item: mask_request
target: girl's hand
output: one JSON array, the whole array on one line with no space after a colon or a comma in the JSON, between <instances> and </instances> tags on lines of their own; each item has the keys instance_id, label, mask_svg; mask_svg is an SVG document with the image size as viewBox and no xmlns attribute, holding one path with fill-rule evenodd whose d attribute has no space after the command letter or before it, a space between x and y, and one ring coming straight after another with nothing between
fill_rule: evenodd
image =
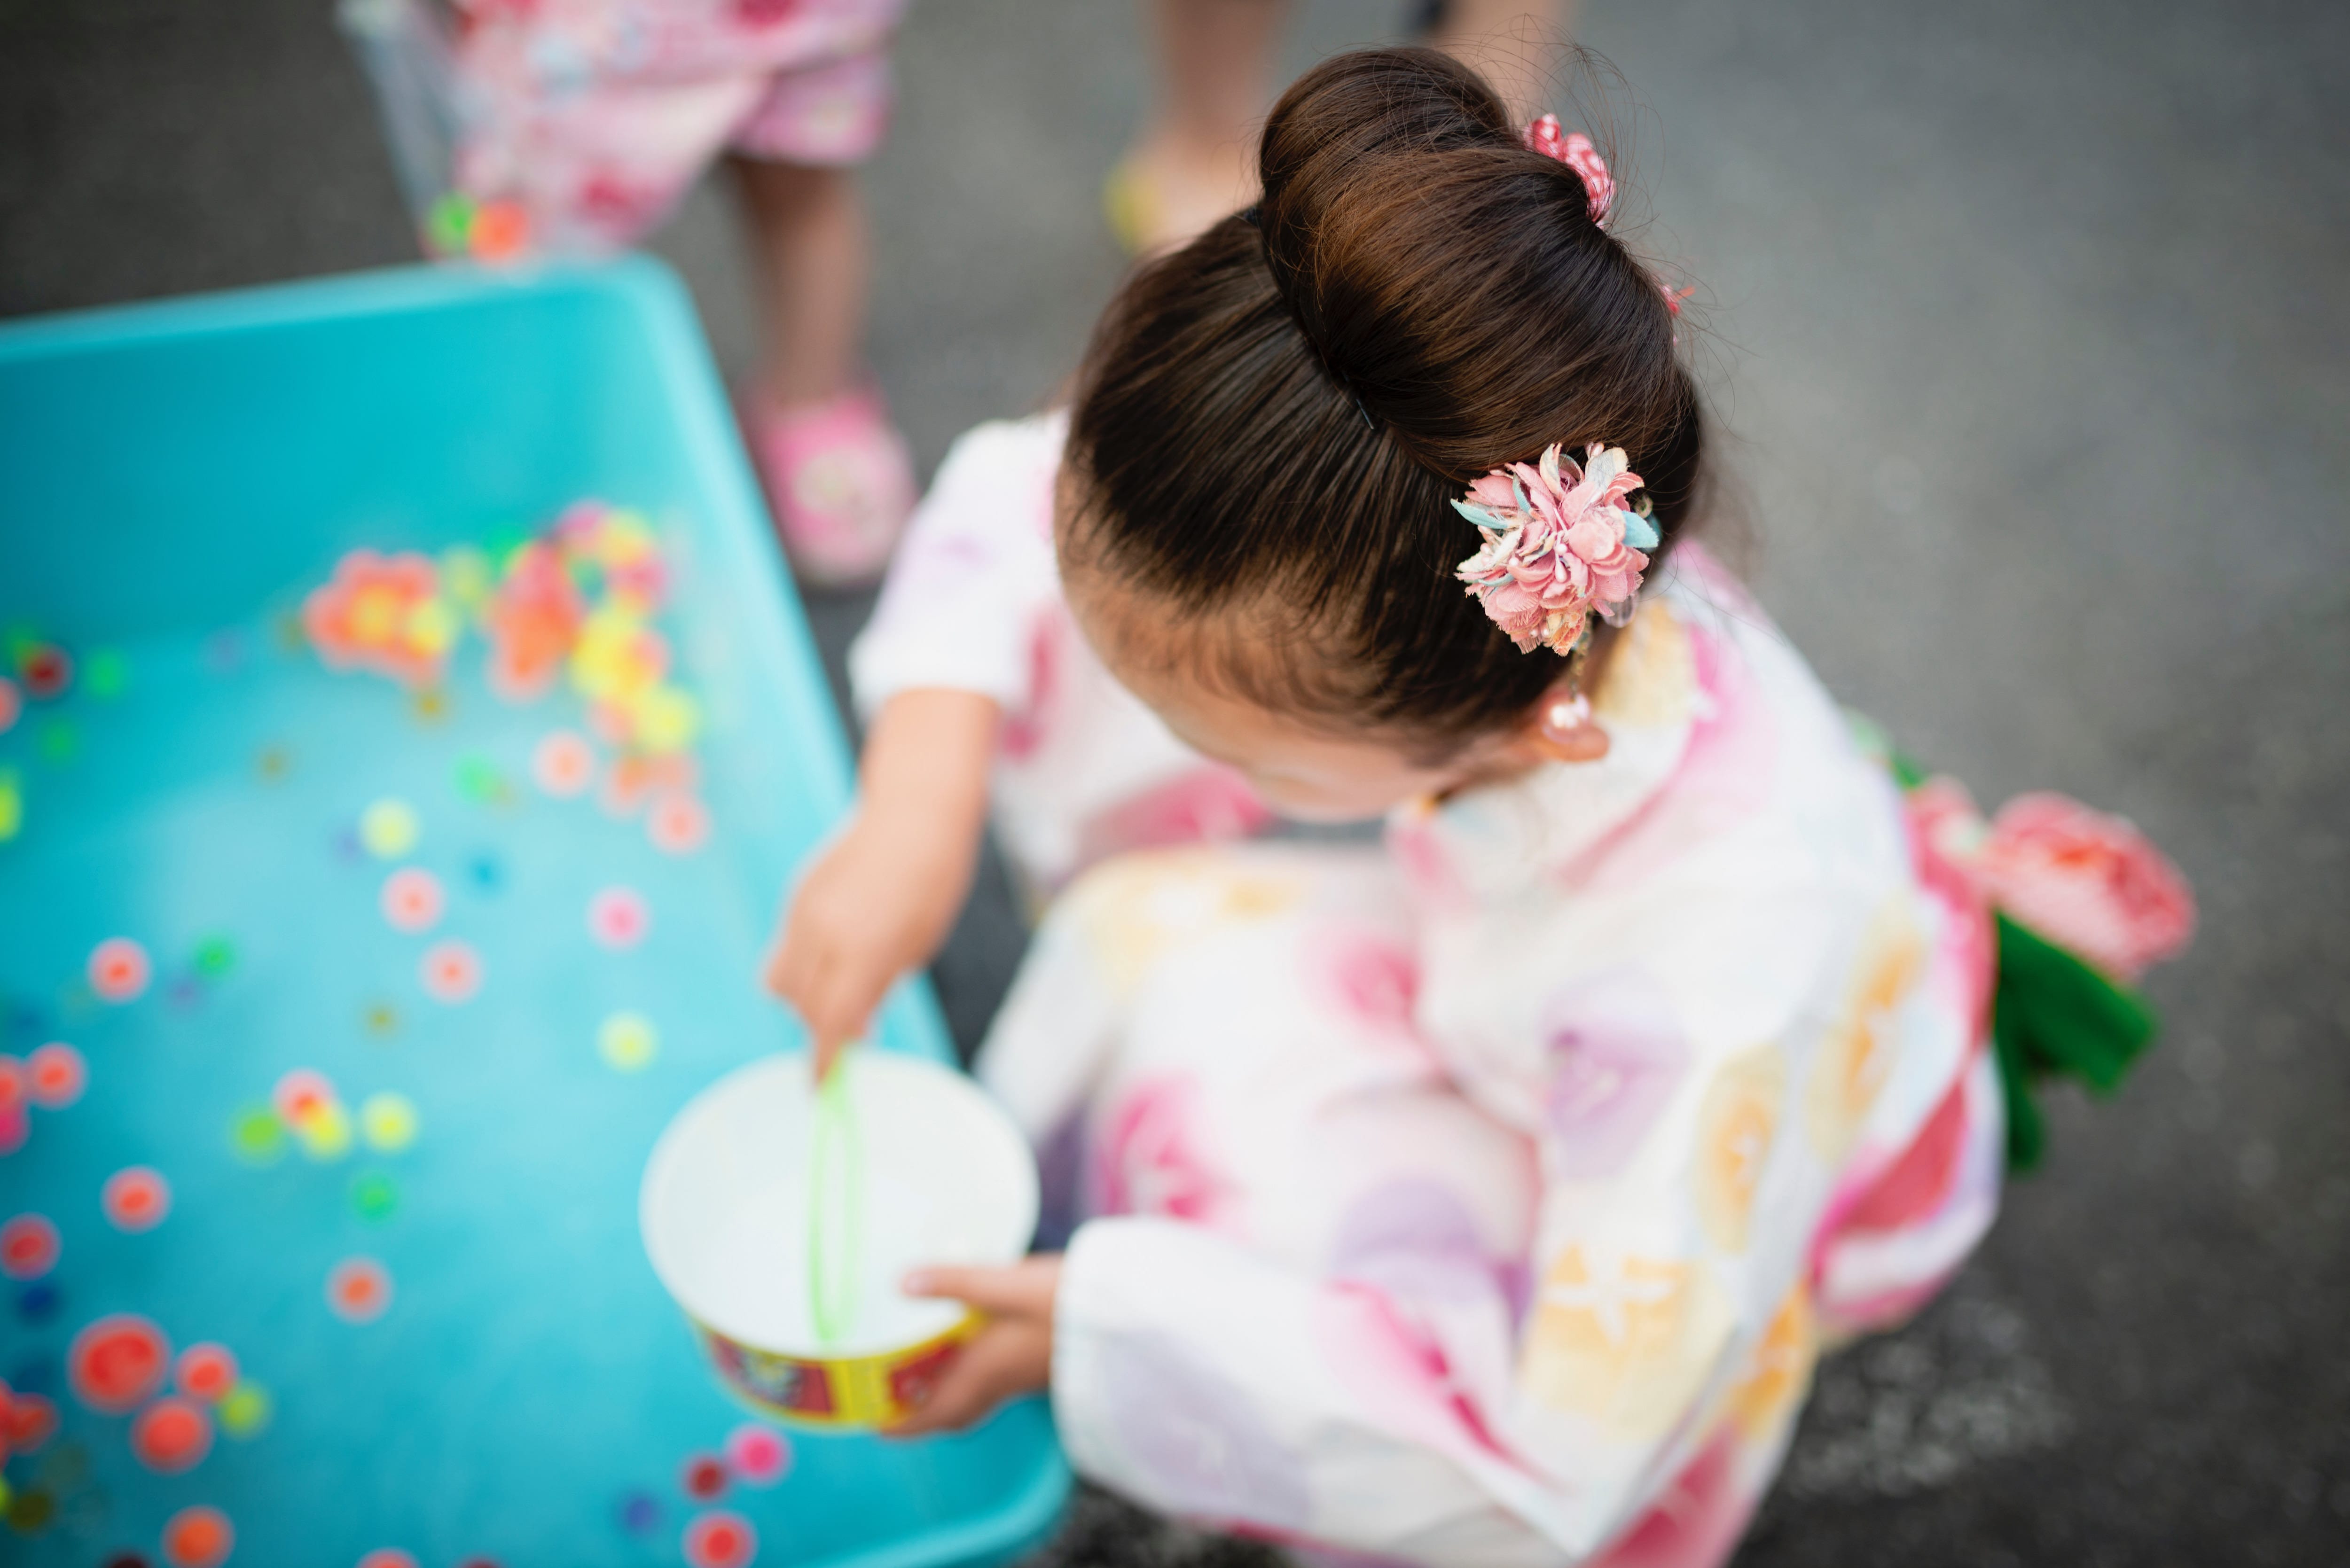
<instances>
[{"instance_id":1,"label":"girl's hand","mask_svg":"<svg viewBox=\"0 0 2350 1568\"><path fill-rule=\"evenodd\" d=\"M921 690L903 692L887 701L873 724L861 765L858 808L849 828L817 858L787 901L765 971L767 987L795 1008L810 1032L819 1079L843 1046L864 1032L886 992L901 973L927 963L946 935L969 888L983 828L997 710L992 700L969 692Z\"/></svg>"},{"instance_id":2,"label":"girl's hand","mask_svg":"<svg viewBox=\"0 0 2350 1568\"><path fill-rule=\"evenodd\" d=\"M1063 1263L1059 1254L1038 1254L1006 1267L943 1267L920 1271L906 1279L903 1288L909 1295L960 1299L988 1319L964 1345L919 1409L888 1431L893 1437L912 1437L970 1428L1007 1400L1048 1386L1052 1362L1054 1310Z\"/></svg>"},{"instance_id":3,"label":"girl's hand","mask_svg":"<svg viewBox=\"0 0 2350 1568\"><path fill-rule=\"evenodd\" d=\"M879 1002L899 974L924 964L943 939L962 900L970 851L926 823L897 823L868 809L815 862L786 907L781 935L767 962L766 984L796 1011L811 1034L820 1079L842 1046L864 1033Z\"/></svg>"}]
</instances>

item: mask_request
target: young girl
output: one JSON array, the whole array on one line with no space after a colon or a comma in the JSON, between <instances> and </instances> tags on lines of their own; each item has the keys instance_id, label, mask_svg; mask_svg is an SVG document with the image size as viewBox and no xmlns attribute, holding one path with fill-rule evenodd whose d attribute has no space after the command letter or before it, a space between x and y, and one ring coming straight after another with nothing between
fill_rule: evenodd
<instances>
[{"instance_id":1,"label":"young girl","mask_svg":"<svg viewBox=\"0 0 2350 1568\"><path fill-rule=\"evenodd\" d=\"M1070 411L973 431L947 460L852 665L873 721L858 815L797 889L770 976L830 1056L900 971L925 959L962 897L990 787L1006 848L1053 903L980 1062L1081 1220L1062 1253L1002 1271L934 1270L908 1288L969 1300L992 1316L910 1432L967 1424L1009 1395L1045 1386L1079 1470L1149 1505L1285 1541L1436 1563L1718 1563L1777 1466L1822 1343L1900 1318L1933 1294L1991 1224L2002 1169L2002 1089L1987 1047L1996 858L1947 786L1914 830L1895 784L1752 598L1683 535L1700 509L1706 450L1698 394L1676 358L1672 302L1607 227L1614 188L1591 144L1545 119L1522 133L1478 77L1434 51L1342 56L1293 86L1264 131L1262 203L1139 272L1100 325ZM2057 812L2141 898L2100 931L2124 971L2184 937L2184 894L2126 829ZM1209 844L1260 825L1270 808L1298 818L1388 817L1386 843Z\"/></svg>"},{"instance_id":2,"label":"young girl","mask_svg":"<svg viewBox=\"0 0 2350 1568\"><path fill-rule=\"evenodd\" d=\"M879 146L890 113L889 47L905 0L451 0L445 36L433 0L343 0L343 14L377 82L406 181L433 250L504 262L525 254L588 254L632 244L655 226L716 159L728 160L752 238L764 330L757 382L743 391L740 411L786 550L804 582L837 587L879 576L915 499L910 458L860 359L870 254L854 170Z\"/></svg>"}]
</instances>

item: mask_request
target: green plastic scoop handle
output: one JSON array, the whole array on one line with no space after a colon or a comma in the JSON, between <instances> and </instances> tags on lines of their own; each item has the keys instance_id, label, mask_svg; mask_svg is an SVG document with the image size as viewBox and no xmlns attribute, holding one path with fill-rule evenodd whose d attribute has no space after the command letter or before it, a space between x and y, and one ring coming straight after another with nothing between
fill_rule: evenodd
<instances>
[{"instance_id":1,"label":"green plastic scoop handle","mask_svg":"<svg viewBox=\"0 0 2350 1568\"><path fill-rule=\"evenodd\" d=\"M847 1335L854 1315L864 1221L864 1157L860 1129L848 1085L854 1051L844 1052L817 1087L814 1100L809 1175L809 1282L812 1317L819 1344L830 1346Z\"/></svg>"}]
</instances>

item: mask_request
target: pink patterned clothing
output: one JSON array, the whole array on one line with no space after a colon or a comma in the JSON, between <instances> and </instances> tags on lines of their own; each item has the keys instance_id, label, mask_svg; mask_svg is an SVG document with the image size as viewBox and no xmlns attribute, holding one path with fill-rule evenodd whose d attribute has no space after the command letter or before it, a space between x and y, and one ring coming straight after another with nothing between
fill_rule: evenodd
<instances>
[{"instance_id":1,"label":"pink patterned clothing","mask_svg":"<svg viewBox=\"0 0 2350 1568\"><path fill-rule=\"evenodd\" d=\"M652 228L721 151L804 165L845 166L863 161L879 143L889 119L891 78L887 48L905 0L461 0L453 56L457 123L454 181L470 197L520 202L539 248L559 252L621 247Z\"/></svg>"},{"instance_id":2,"label":"pink patterned clothing","mask_svg":"<svg viewBox=\"0 0 2350 1568\"><path fill-rule=\"evenodd\" d=\"M849 671L857 703L869 717L892 694L917 687L972 691L993 698L1004 714L993 794L997 836L1031 894L1042 896L1107 853L1247 836L1270 823L1271 814L1234 771L1209 762L1174 738L1155 716L1112 679L1076 629L1061 593L1051 534L1053 493L1067 423L1065 412L979 425L954 443L900 545L872 620L850 650Z\"/></svg>"},{"instance_id":3,"label":"pink patterned clothing","mask_svg":"<svg viewBox=\"0 0 2350 1568\"><path fill-rule=\"evenodd\" d=\"M1073 1151L1076 1209L1057 1308L1053 1397L1064 1442L1082 1472L1159 1508L1274 1539L1386 1559L1446 1564L1714 1565L1725 1561L1778 1464L1821 1346L1912 1312L1960 1264L1996 1211L2002 1143L2000 1094L1984 1041L1991 959L1987 909L1908 822L1899 794L1761 609L1700 550L1683 549L1646 596L1596 704L1610 753L1398 812L1382 845L1205 845L1111 857L1075 878L1054 902L982 1055L982 1076L1043 1147ZM1067 724L1131 717L1097 691L1085 707L1040 704L1024 648L1051 585L999 599L978 535L1003 508L977 481L1016 447L1056 456L1060 426L1042 420L968 436L926 510L932 528L969 542L954 567L905 556L859 655L860 685L920 662L926 684L964 684L881 642L909 627L951 639L972 682L1025 718L1027 756L1097 754ZM1042 559L1042 478L1018 506ZM1050 784L1006 763L1033 812Z\"/></svg>"}]
</instances>

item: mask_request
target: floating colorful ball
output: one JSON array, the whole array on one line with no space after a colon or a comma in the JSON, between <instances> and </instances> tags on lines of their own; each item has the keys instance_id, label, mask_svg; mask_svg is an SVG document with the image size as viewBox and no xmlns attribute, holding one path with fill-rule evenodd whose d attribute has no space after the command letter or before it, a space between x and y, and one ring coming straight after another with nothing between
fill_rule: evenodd
<instances>
[{"instance_id":1,"label":"floating colorful ball","mask_svg":"<svg viewBox=\"0 0 2350 1568\"><path fill-rule=\"evenodd\" d=\"M364 809L359 819L359 840L369 854L381 860L399 859L412 851L421 838L421 825L416 810L403 800L386 796L372 803Z\"/></svg>"},{"instance_id":2,"label":"floating colorful ball","mask_svg":"<svg viewBox=\"0 0 2350 1568\"><path fill-rule=\"evenodd\" d=\"M608 1064L623 1072L634 1072L649 1064L658 1053L659 1040L657 1032L648 1019L632 1012L610 1014L598 1028L598 1051Z\"/></svg>"},{"instance_id":3,"label":"floating colorful ball","mask_svg":"<svg viewBox=\"0 0 2350 1568\"><path fill-rule=\"evenodd\" d=\"M322 1074L308 1068L296 1068L281 1075L273 1087L272 1100L276 1115L285 1124L296 1128L322 1115L338 1100L331 1082Z\"/></svg>"},{"instance_id":4,"label":"floating colorful ball","mask_svg":"<svg viewBox=\"0 0 2350 1568\"><path fill-rule=\"evenodd\" d=\"M787 1439L780 1433L756 1423L746 1422L733 1428L723 1444L726 1461L736 1480L747 1486L762 1488L777 1484L789 1470L793 1453Z\"/></svg>"},{"instance_id":5,"label":"floating colorful ball","mask_svg":"<svg viewBox=\"0 0 2350 1568\"><path fill-rule=\"evenodd\" d=\"M231 1124L230 1139L232 1147L241 1159L256 1166L272 1163L282 1155L284 1148L284 1125L274 1111L265 1106L248 1106L239 1112Z\"/></svg>"},{"instance_id":6,"label":"floating colorful ball","mask_svg":"<svg viewBox=\"0 0 2350 1568\"><path fill-rule=\"evenodd\" d=\"M647 832L651 844L667 854L684 855L699 849L706 843L710 830L710 815L707 808L699 799L690 794L668 794L655 800L648 809Z\"/></svg>"},{"instance_id":7,"label":"floating colorful ball","mask_svg":"<svg viewBox=\"0 0 2350 1568\"><path fill-rule=\"evenodd\" d=\"M174 1379L181 1392L189 1397L214 1404L225 1398L237 1383L239 1367L234 1355L226 1346L211 1341L192 1345L181 1353L174 1364Z\"/></svg>"},{"instance_id":8,"label":"floating colorful ball","mask_svg":"<svg viewBox=\"0 0 2350 1568\"><path fill-rule=\"evenodd\" d=\"M131 1450L140 1463L161 1474L179 1474L193 1468L209 1453L213 1439L213 1421L202 1407L181 1398L168 1397L155 1400L138 1414L131 1425L130 1436Z\"/></svg>"},{"instance_id":9,"label":"floating colorful ball","mask_svg":"<svg viewBox=\"0 0 2350 1568\"><path fill-rule=\"evenodd\" d=\"M101 1208L109 1223L126 1233L139 1233L151 1230L167 1219L172 1202L170 1183L151 1167L133 1166L116 1172L106 1180L100 1191Z\"/></svg>"},{"instance_id":10,"label":"floating colorful ball","mask_svg":"<svg viewBox=\"0 0 2350 1568\"><path fill-rule=\"evenodd\" d=\"M379 1172L364 1172L355 1179L349 1189L353 1210L364 1220L376 1223L388 1219L397 1210L399 1200L398 1187L388 1175Z\"/></svg>"},{"instance_id":11,"label":"floating colorful ball","mask_svg":"<svg viewBox=\"0 0 2350 1568\"><path fill-rule=\"evenodd\" d=\"M86 1059L74 1046L59 1042L51 1042L35 1049L25 1063L26 1093L34 1104L49 1110L63 1110L79 1100L87 1083Z\"/></svg>"},{"instance_id":12,"label":"floating colorful ball","mask_svg":"<svg viewBox=\"0 0 2350 1568\"><path fill-rule=\"evenodd\" d=\"M650 909L641 895L628 887L614 886L598 891L589 901L586 920L590 936L602 946L616 950L636 946L649 933L651 919Z\"/></svg>"},{"instance_id":13,"label":"floating colorful ball","mask_svg":"<svg viewBox=\"0 0 2350 1568\"><path fill-rule=\"evenodd\" d=\"M0 1453L29 1455L44 1448L58 1428L58 1416L55 1404L41 1395L11 1391L0 1384Z\"/></svg>"},{"instance_id":14,"label":"floating colorful ball","mask_svg":"<svg viewBox=\"0 0 2350 1568\"><path fill-rule=\"evenodd\" d=\"M359 1256L338 1262L329 1272L326 1290L328 1303L338 1317L353 1324L369 1324L381 1316L391 1303L393 1286L389 1270L376 1259Z\"/></svg>"},{"instance_id":15,"label":"floating colorful ball","mask_svg":"<svg viewBox=\"0 0 2350 1568\"><path fill-rule=\"evenodd\" d=\"M25 649L17 658L18 673L27 695L37 701L49 701L63 695L72 683L74 664L70 655L64 648L49 643L35 643Z\"/></svg>"},{"instance_id":16,"label":"floating colorful ball","mask_svg":"<svg viewBox=\"0 0 2350 1568\"><path fill-rule=\"evenodd\" d=\"M68 1350L68 1378L78 1400L101 1414L124 1414L139 1406L161 1387L170 1366L170 1343L151 1321L133 1314L115 1314L92 1321L75 1336Z\"/></svg>"},{"instance_id":17,"label":"floating colorful ball","mask_svg":"<svg viewBox=\"0 0 2350 1568\"><path fill-rule=\"evenodd\" d=\"M100 942L89 956L87 965L87 977L93 992L108 1002L125 1003L134 1001L147 990L151 975L151 965L146 950L135 940L117 936Z\"/></svg>"},{"instance_id":18,"label":"floating colorful ball","mask_svg":"<svg viewBox=\"0 0 2350 1568\"><path fill-rule=\"evenodd\" d=\"M398 930L413 933L428 930L440 920L445 903L441 883L430 871L410 866L395 871L387 877L380 894L380 907L386 921Z\"/></svg>"},{"instance_id":19,"label":"floating colorful ball","mask_svg":"<svg viewBox=\"0 0 2350 1568\"><path fill-rule=\"evenodd\" d=\"M420 979L425 992L435 1000L447 1004L462 1003L477 993L483 981L483 965L475 950L464 941L451 940L435 944L424 953L420 968Z\"/></svg>"},{"instance_id":20,"label":"floating colorful ball","mask_svg":"<svg viewBox=\"0 0 2350 1568\"><path fill-rule=\"evenodd\" d=\"M56 1225L44 1215L25 1212L0 1224L0 1272L16 1281L29 1281L44 1276L55 1267L61 1252L61 1240Z\"/></svg>"},{"instance_id":21,"label":"floating colorful ball","mask_svg":"<svg viewBox=\"0 0 2350 1568\"><path fill-rule=\"evenodd\" d=\"M713 1501L724 1492L728 1478L727 1467L716 1457L706 1453L689 1455L681 1468L679 1483L688 1496L699 1501Z\"/></svg>"},{"instance_id":22,"label":"floating colorful ball","mask_svg":"<svg viewBox=\"0 0 2350 1568\"><path fill-rule=\"evenodd\" d=\"M360 1107L360 1124L362 1134L369 1147L382 1152L394 1153L406 1149L417 1139L421 1122L414 1103L401 1094L387 1091L369 1096Z\"/></svg>"},{"instance_id":23,"label":"floating colorful ball","mask_svg":"<svg viewBox=\"0 0 2350 1568\"><path fill-rule=\"evenodd\" d=\"M551 797L567 798L577 796L592 786L596 770L596 756L588 740L572 731L555 731L544 737L535 747L532 758L532 774L539 788Z\"/></svg>"},{"instance_id":24,"label":"floating colorful ball","mask_svg":"<svg viewBox=\"0 0 2350 1568\"><path fill-rule=\"evenodd\" d=\"M274 1410L274 1401L265 1387L249 1379L242 1379L219 1404L218 1412L223 1429L232 1439L245 1440L256 1436L267 1428Z\"/></svg>"},{"instance_id":25,"label":"floating colorful ball","mask_svg":"<svg viewBox=\"0 0 2350 1568\"><path fill-rule=\"evenodd\" d=\"M234 1543L234 1530L227 1515L210 1505L198 1505L179 1511L164 1524L161 1549L171 1568L217 1568L228 1559Z\"/></svg>"},{"instance_id":26,"label":"floating colorful ball","mask_svg":"<svg viewBox=\"0 0 2350 1568\"><path fill-rule=\"evenodd\" d=\"M682 1542L683 1554L690 1568L745 1568L755 1560L757 1546L756 1532L746 1519L730 1511L712 1511L698 1516L687 1524Z\"/></svg>"}]
</instances>

